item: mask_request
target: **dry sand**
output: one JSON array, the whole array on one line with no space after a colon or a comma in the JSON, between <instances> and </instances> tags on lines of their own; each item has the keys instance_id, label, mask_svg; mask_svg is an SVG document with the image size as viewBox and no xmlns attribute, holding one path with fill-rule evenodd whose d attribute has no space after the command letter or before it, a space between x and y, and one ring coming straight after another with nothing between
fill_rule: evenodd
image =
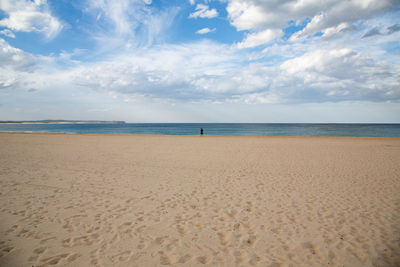
<instances>
[{"instance_id":1,"label":"dry sand","mask_svg":"<svg viewBox=\"0 0 400 267\"><path fill-rule=\"evenodd\" d=\"M96 135L34 134L3 134L0 139L0 266L48 266L57 265L80 266L153 266L171 264L179 266L346 266L400 266L400 138L227 137Z\"/></svg>"}]
</instances>

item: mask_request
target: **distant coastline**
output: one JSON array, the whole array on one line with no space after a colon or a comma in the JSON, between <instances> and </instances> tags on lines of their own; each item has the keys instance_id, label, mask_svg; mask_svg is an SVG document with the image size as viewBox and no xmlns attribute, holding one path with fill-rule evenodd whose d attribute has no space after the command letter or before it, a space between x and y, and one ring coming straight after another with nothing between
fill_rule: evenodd
<instances>
[{"instance_id":1,"label":"distant coastline","mask_svg":"<svg viewBox=\"0 0 400 267\"><path fill-rule=\"evenodd\" d=\"M85 121L77 120L39 120L35 121L0 121L0 124L123 124L126 122L124 121L105 121L89 120Z\"/></svg>"}]
</instances>

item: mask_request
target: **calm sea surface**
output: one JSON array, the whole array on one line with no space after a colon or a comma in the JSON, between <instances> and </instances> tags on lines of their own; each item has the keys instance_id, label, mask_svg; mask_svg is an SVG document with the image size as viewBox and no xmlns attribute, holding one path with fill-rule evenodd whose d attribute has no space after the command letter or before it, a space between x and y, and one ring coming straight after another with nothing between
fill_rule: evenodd
<instances>
[{"instance_id":1,"label":"calm sea surface","mask_svg":"<svg viewBox=\"0 0 400 267\"><path fill-rule=\"evenodd\" d=\"M119 124L0 124L0 132L38 132L61 133L91 133L114 134L152 134L175 135L199 135L201 127L206 135L248 136L340 136L363 137L400 137L400 124L312 124L248 123L142 123L121 123Z\"/></svg>"}]
</instances>

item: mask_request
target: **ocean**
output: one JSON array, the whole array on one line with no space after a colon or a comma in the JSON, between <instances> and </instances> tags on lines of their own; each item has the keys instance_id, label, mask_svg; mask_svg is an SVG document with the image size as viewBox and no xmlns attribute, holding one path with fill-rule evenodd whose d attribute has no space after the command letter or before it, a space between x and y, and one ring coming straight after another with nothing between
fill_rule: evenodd
<instances>
[{"instance_id":1,"label":"ocean","mask_svg":"<svg viewBox=\"0 0 400 267\"><path fill-rule=\"evenodd\" d=\"M60 133L71 133L88 134L92 133L105 134L150 134L173 135L199 135L202 127L204 130L204 135L249 136L337 136L360 137L400 137L400 124L337 124L281 123L111 123L101 123L97 124L89 123L87 124L0 124L0 132L37 132Z\"/></svg>"}]
</instances>

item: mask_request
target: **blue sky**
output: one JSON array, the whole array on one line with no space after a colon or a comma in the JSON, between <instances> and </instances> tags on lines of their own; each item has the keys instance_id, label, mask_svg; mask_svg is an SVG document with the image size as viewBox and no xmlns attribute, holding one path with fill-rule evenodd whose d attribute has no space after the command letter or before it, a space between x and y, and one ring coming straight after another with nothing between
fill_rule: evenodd
<instances>
[{"instance_id":1,"label":"blue sky","mask_svg":"<svg viewBox=\"0 0 400 267\"><path fill-rule=\"evenodd\" d=\"M124 120L130 122L400 122L400 0L351 0L347 1L291 0L278 1L254 0L85 0L78 1L61 0L0 0L0 120L73 119Z\"/></svg>"}]
</instances>

